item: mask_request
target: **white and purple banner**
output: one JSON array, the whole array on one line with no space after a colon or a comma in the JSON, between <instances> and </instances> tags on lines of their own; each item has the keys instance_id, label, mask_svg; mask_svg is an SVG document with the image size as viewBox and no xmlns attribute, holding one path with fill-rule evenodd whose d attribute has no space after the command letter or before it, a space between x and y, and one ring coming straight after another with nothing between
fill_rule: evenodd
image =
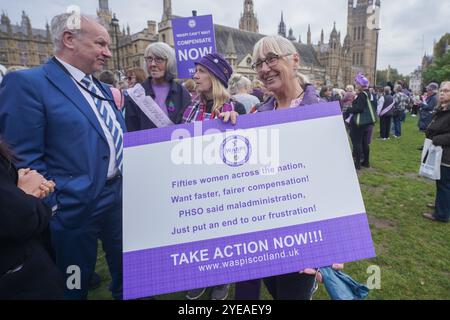
<instances>
[{"instance_id":1,"label":"white and purple banner","mask_svg":"<svg viewBox=\"0 0 450 320\"><path fill-rule=\"evenodd\" d=\"M203 16L195 16L187 18L172 19L172 23L174 42L174 47L176 54L178 73L178 78L191 78L195 72L195 63L207 54L216 52L215 37L213 21L212 15L207 15Z\"/></svg>"},{"instance_id":2,"label":"white and purple banner","mask_svg":"<svg viewBox=\"0 0 450 320\"><path fill-rule=\"evenodd\" d=\"M339 105L333 102L274 112L263 112L239 117L237 125L224 124L221 120L200 122L125 134L124 166L123 261L124 275L124 299L131 299L259 278L375 257L375 253L364 206Z\"/></svg>"}]
</instances>

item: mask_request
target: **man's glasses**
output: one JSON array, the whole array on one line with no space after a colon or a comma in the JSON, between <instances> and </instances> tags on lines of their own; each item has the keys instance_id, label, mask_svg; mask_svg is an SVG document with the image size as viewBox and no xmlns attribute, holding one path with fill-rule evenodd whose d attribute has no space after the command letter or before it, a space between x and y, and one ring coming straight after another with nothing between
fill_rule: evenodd
<instances>
[{"instance_id":1,"label":"man's glasses","mask_svg":"<svg viewBox=\"0 0 450 320\"><path fill-rule=\"evenodd\" d=\"M262 69L264 62L268 67L272 67L276 65L281 58L286 57L292 55L292 53L282 55L272 54L274 53L269 53L265 59L259 60L253 64L251 65L252 69L256 71L260 71Z\"/></svg>"},{"instance_id":2,"label":"man's glasses","mask_svg":"<svg viewBox=\"0 0 450 320\"><path fill-rule=\"evenodd\" d=\"M159 65L165 62L166 60L166 59L158 57L153 58L155 57L147 56L149 57L145 57L146 60L148 64L152 64L153 62L158 65Z\"/></svg>"}]
</instances>

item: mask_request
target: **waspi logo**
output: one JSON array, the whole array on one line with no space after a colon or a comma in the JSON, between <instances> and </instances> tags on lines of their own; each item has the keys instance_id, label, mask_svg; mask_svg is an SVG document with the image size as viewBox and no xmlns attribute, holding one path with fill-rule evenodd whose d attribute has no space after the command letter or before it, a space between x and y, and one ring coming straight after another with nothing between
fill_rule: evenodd
<instances>
[{"instance_id":1,"label":"waspi logo","mask_svg":"<svg viewBox=\"0 0 450 320\"><path fill-rule=\"evenodd\" d=\"M238 135L234 135L225 139L222 144L220 150L220 155L223 162L229 166L233 167L237 167L241 166L249 161L251 154L252 148L249 140L242 136Z\"/></svg>"}]
</instances>

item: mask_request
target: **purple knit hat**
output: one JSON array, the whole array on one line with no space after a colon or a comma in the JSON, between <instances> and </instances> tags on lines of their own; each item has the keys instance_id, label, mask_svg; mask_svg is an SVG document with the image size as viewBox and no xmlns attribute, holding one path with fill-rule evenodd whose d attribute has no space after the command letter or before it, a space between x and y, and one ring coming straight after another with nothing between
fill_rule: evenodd
<instances>
[{"instance_id":1,"label":"purple knit hat","mask_svg":"<svg viewBox=\"0 0 450 320\"><path fill-rule=\"evenodd\" d=\"M359 73L355 78L355 82L363 87L368 87L369 85L369 80L361 73Z\"/></svg>"},{"instance_id":2,"label":"purple knit hat","mask_svg":"<svg viewBox=\"0 0 450 320\"><path fill-rule=\"evenodd\" d=\"M228 89L228 82L233 72L232 68L229 64L221 55L216 53L211 53L213 54L208 54L204 56L201 60L195 63L195 65L199 64L206 68Z\"/></svg>"}]
</instances>

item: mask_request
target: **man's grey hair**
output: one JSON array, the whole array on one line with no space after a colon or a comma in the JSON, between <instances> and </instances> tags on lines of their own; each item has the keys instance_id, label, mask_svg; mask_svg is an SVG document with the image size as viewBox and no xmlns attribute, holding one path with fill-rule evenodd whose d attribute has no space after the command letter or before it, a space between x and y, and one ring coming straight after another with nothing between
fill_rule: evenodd
<instances>
[{"instance_id":1,"label":"man's grey hair","mask_svg":"<svg viewBox=\"0 0 450 320\"><path fill-rule=\"evenodd\" d=\"M66 13L60 14L54 17L51 22L51 30L52 40L54 48L54 53L60 52L63 48L63 36L65 32L69 31L76 37L80 37L83 31L81 27L81 21L86 20L93 21L99 24L103 25L103 22L97 17L89 15L81 14L74 12L72 13Z\"/></svg>"},{"instance_id":2,"label":"man's grey hair","mask_svg":"<svg viewBox=\"0 0 450 320\"><path fill-rule=\"evenodd\" d=\"M175 50L167 44L162 42L151 43L146 49L144 54L146 58L151 55L157 58L161 58L167 60L165 75L164 77L166 81L171 81L177 77L177 66L176 61Z\"/></svg>"},{"instance_id":3,"label":"man's grey hair","mask_svg":"<svg viewBox=\"0 0 450 320\"><path fill-rule=\"evenodd\" d=\"M232 95L238 94L239 92L240 91L246 89L247 91L252 88L252 82L247 78L241 75L237 74L233 75L229 81L229 90Z\"/></svg>"},{"instance_id":4,"label":"man's grey hair","mask_svg":"<svg viewBox=\"0 0 450 320\"><path fill-rule=\"evenodd\" d=\"M385 88L384 86L384 94L388 95L391 94L391 87L390 86L386 86Z\"/></svg>"},{"instance_id":5,"label":"man's grey hair","mask_svg":"<svg viewBox=\"0 0 450 320\"><path fill-rule=\"evenodd\" d=\"M251 81L247 78L243 76L237 81L236 86L238 90L251 89L252 84Z\"/></svg>"}]
</instances>

